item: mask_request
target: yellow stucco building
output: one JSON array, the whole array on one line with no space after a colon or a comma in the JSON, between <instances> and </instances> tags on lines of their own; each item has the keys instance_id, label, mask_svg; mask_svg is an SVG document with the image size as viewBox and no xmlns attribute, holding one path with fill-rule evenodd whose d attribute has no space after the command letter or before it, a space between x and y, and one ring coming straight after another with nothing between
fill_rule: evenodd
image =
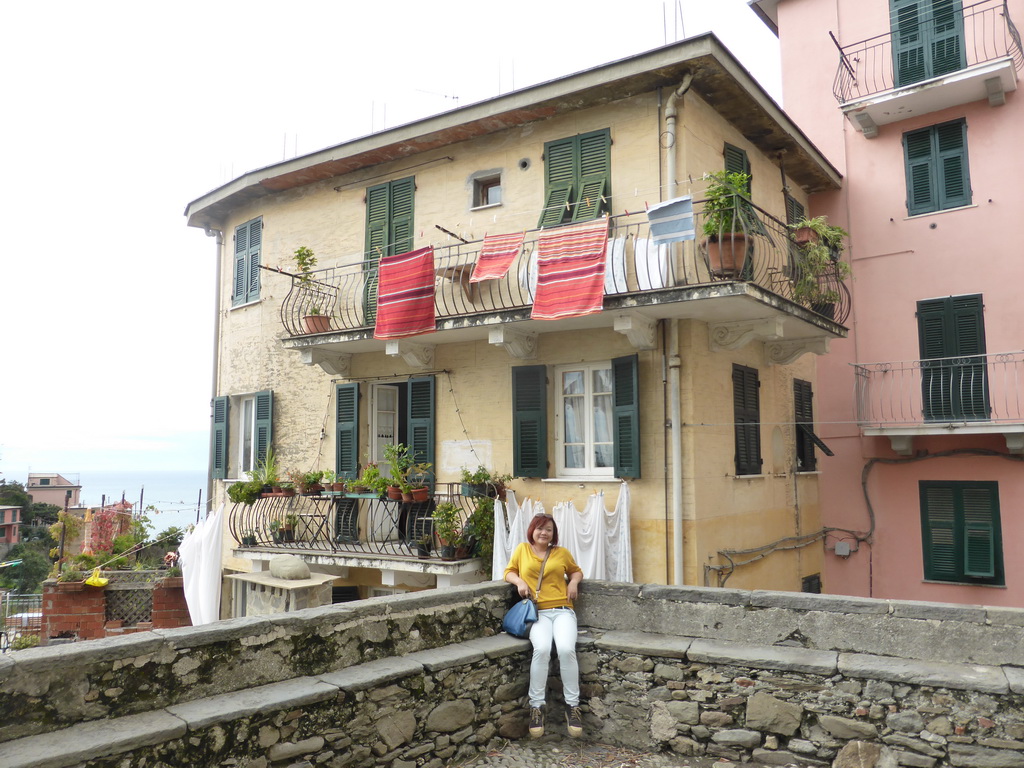
<instances>
[{"instance_id":1,"label":"yellow stucco building","mask_svg":"<svg viewBox=\"0 0 1024 768\"><path fill-rule=\"evenodd\" d=\"M839 188L839 174L712 35L706 35L253 171L188 204L188 224L205 229L217 241L218 301L212 471L215 502L271 447L284 468L333 470L352 480L367 459L380 459L385 443L411 443L430 464L437 499L460 498L460 468L482 465L517 477L509 483L520 500L573 501L579 509L598 490L614 505L621 482L629 483L634 581L811 590L822 563L812 410L816 356L844 334L849 294L834 273L826 307L800 294L801 265L787 225L800 216L810 194ZM273 496L249 506L227 502L224 567L236 571L259 570L280 550L300 554L318 571L337 574L338 597L376 594L381 589L416 589L486 578L477 561L418 560L410 547L415 526L433 506L377 509L373 499L323 495L299 503ZM609 229L600 264L599 312L569 312L591 282L573 283L560 300L570 314L553 320L533 317L548 284L544 237L602 219ZM433 314L429 332L383 339L380 292L396 290L388 257L428 247ZM655 243L647 210L662 201L692 198L694 238ZM747 172L749 188L726 207L746 242L731 245L713 211L714 184L706 173ZM485 237L520 233L524 240L503 276L475 282L471 279ZM299 510L298 532L282 542L268 527L285 507ZM301 247L314 252L317 266L303 276L292 255ZM712 250L716 239L737 258L733 265Z\"/></svg>"}]
</instances>

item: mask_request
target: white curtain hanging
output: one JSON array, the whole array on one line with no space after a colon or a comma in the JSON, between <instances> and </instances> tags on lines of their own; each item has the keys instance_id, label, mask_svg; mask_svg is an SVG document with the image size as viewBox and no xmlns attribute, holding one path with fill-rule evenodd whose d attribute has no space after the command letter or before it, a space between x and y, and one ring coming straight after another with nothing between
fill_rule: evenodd
<instances>
[{"instance_id":1,"label":"white curtain hanging","mask_svg":"<svg viewBox=\"0 0 1024 768\"><path fill-rule=\"evenodd\" d=\"M193 627L220 619L222 527L224 507L222 503L213 514L196 524L183 539L178 551L182 570L185 597Z\"/></svg>"},{"instance_id":2,"label":"white curtain hanging","mask_svg":"<svg viewBox=\"0 0 1024 768\"><path fill-rule=\"evenodd\" d=\"M559 529L559 544L568 548L584 572L584 578L625 582L632 582L631 548L629 526L630 495L627 483L620 483L617 505L611 512L606 508L603 492L590 495L583 511L579 511L571 501L559 502L552 508L552 515ZM513 493L508 492L507 510L499 501L495 506L495 540L492 578L500 579L515 547L526 540L526 531L531 520L536 514L544 512L544 506L538 501L528 498L519 507Z\"/></svg>"}]
</instances>

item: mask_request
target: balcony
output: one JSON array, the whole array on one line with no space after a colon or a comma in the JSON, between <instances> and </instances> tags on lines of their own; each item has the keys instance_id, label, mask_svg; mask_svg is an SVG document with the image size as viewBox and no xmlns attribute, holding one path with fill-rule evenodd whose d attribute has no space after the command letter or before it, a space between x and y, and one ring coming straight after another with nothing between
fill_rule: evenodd
<instances>
[{"instance_id":1,"label":"balcony","mask_svg":"<svg viewBox=\"0 0 1024 768\"><path fill-rule=\"evenodd\" d=\"M868 139L877 136L878 126L984 99L994 106L1003 104L1006 93L1017 88L1017 73L1024 64L1020 37L1002 0L986 0L960 9L959 1L946 0L932 4L929 16L917 16L918 10L908 7L897 21L900 29L840 48L840 60L834 83L834 94L846 116Z\"/></svg>"},{"instance_id":2,"label":"balcony","mask_svg":"<svg viewBox=\"0 0 1024 768\"><path fill-rule=\"evenodd\" d=\"M333 375L345 375L347 355L378 350L403 355L410 364L416 364L417 346L485 338L513 353L537 332L613 326L639 345L653 338L653 322L665 318L695 318L707 321L722 344L761 333L785 346L772 361L781 363L804 343L815 348L802 351L823 351L828 339L846 335L842 324L850 314L850 296L837 267L811 277L806 273L789 227L763 210L743 200L730 229L745 236L744 240L719 237L724 255L704 238L680 243L653 245L646 213L611 217L602 313L552 322L530 320L536 277L538 230L527 232L523 246L503 279L470 282L482 241L456 243L434 248L436 332L397 342L373 339L377 266L374 260L314 271L306 280L283 272L293 281L280 309L286 347L300 351L307 363L320 365ZM702 229L702 202L696 202L694 219L697 233ZM310 325L310 308L319 310L321 327ZM808 280L814 285L818 303L807 296Z\"/></svg>"},{"instance_id":3,"label":"balcony","mask_svg":"<svg viewBox=\"0 0 1024 768\"><path fill-rule=\"evenodd\" d=\"M857 418L865 435L883 435L889 437L895 452L910 456L914 436L964 434L1003 434L1011 453L1024 453L1024 351L992 354L854 365Z\"/></svg>"},{"instance_id":4,"label":"balcony","mask_svg":"<svg viewBox=\"0 0 1024 768\"><path fill-rule=\"evenodd\" d=\"M313 495L267 494L250 505L236 503L228 513L228 529L239 545L235 555L249 559L265 559L276 554L295 554L312 564L365 568L431 575L443 580L478 572L481 567L480 561L464 552L455 561L442 561L434 544L427 557L418 556L416 542L425 537L433 539L432 509L441 501L453 501L461 510L463 523L473 510L474 500L459 493L460 483L444 483L437 486L432 499L421 503L379 498L373 494L325 493Z\"/></svg>"}]
</instances>

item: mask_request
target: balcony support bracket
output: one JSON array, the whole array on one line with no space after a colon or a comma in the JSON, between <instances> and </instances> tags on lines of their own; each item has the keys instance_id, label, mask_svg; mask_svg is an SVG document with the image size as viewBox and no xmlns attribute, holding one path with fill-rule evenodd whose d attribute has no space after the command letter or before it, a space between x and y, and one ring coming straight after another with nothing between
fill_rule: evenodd
<instances>
[{"instance_id":1,"label":"balcony support bracket","mask_svg":"<svg viewBox=\"0 0 1024 768\"><path fill-rule=\"evenodd\" d=\"M502 346L512 359L535 359L537 352L537 334L518 331L507 328L501 327L492 329L488 332L488 343L497 346Z\"/></svg>"},{"instance_id":2,"label":"balcony support bracket","mask_svg":"<svg viewBox=\"0 0 1024 768\"><path fill-rule=\"evenodd\" d=\"M640 314L622 314L615 317L614 322L614 330L625 335L635 350L649 350L655 348L656 340L656 321Z\"/></svg>"},{"instance_id":3,"label":"balcony support bracket","mask_svg":"<svg viewBox=\"0 0 1024 768\"><path fill-rule=\"evenodd\" d=\"M851 114L852 118L863 133L865 138L872 139L878 137L878 127L868 112L856 112Z\"/></svg>"},{"instance_id":4,"label":"balcony support bracket","mask_svg":"<svg viewBox=\"0 0 1024 768\"><path fill-rule=\"evenodd\" d=\"M913 435L889 435L889 438L892 450L899 455L904 456L909 456L913 455Z\"/></svg>"},{"instance_id":5,"label":"balcony support bracket","mask_svg":"<svg viewBox=\"0 0 1024 768\"><path fill-rule=\"evenodd\" d=\"M1024 433L1015 432L1013 433L1007 432L1004 435L1009 453L1019 455L1024 454Z\"/></svg>"},{"instance_id":6,"label":"balcony support bracket","mask_svg":"<svg viewBox=\"0 0 1024 768\"><path fill-rule=\"evenodd\" d=\"M399 340L392 341L386 341L385 352L388 356L396 357L400 356L409 367L420 370L428 370L434 366L434 346Z\"/></svg>"},{"instance_id":7,"label":"balcony support bracket","mask_svg":"<svg viewBox=\"0 0 1024 768\"><path fill-rule=\"evenodd\" d=\"M713 324L709 326L710 346L711 351L736 350L755 340L770 341L781 339L783 335L783 321L778 318L768 318L766 319Z\"/></svg>"},{"instance_id":8,"label":"balcony support bracket","mask_svg":"<svg viewBox=\"0 0 1024 768\"><path fill-rule=\"evenodd\" d=\"M319 365L327 374L349 379L352 355L343 353L327 353L314 348L300 350L300 358L302 363L306 365Z\"/></svg>"},{"instance_id":9,"label":"balcony support bracket","mask_svg":"<svg viewBox=\"0 0 1024 768\"><path fill-rule=\"evenodd\" d=\"M788 341L779 341L766 344L765 349L766 357L768 365L788 365L804 354L811 353L823 355L828 353L830 339L826 337L815 337L813 338L799 339Z\"/></svg>"},{"instance_id":10,"label":"balcony support bracket","mask_svg":"<svg viewBox=\"0 0 1024 768\"><path fill-rule=\"evenodd\" d=\"M1003 87L1001 78L997 76L986 78L984 82L988 99L988 102L991 107L1001 106L1005 104L1005 92Z\"/></svg>"}]
</instances>

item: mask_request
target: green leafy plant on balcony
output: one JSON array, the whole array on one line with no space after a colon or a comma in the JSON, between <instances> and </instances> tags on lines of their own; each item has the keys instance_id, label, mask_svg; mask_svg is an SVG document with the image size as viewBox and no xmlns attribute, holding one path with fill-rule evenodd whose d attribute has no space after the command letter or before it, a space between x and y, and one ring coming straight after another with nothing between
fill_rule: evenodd
<instances>
[{"instance_id":1,"label":"green leafy plant on balcony","mask_svg":"<svg viewBox=\"0 0 1024 768\"><path fill-rule=\"evenodd\" d=\"M851 273L851 266L841 258L845 248L845 239L849 235L843 228L829 224L825 215L812 218L804 218L791 226L795 244L795 259L796 265L793 288L793 297L796 302L818 311L838 301L840 297L839 291L832 286L848 278Z\"/></svg>"}]
</instances>

